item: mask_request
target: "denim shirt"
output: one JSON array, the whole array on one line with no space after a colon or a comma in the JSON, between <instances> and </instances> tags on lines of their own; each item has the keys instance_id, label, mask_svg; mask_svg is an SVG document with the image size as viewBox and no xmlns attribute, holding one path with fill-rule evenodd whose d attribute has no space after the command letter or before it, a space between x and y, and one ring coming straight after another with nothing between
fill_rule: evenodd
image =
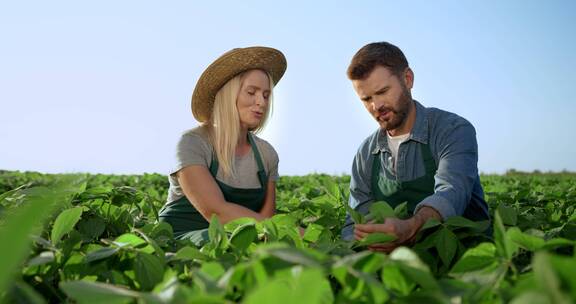
<instances>
[{"instance_id":1,"label":"denim shirt","mask_svg":"<svg viewBox=\"0 0 576 304\"><path fill-rule=\"evenodd\" d=\"M428 144L433 155L437 168L435 176L434 194L427 197L416 206L415 212L426 205L438 211L444 220L450 217L460 215L473 220L489 219L488 207L485 201L477 167L478 153L475 129L467 120L455 114L435 108L427 108L414 100L416 112L416 119L408 139L399 146L395 171L393 169L393 164L385 130L379 129L367 138L361 145L353 161L350 188L349 206L366 215L370 205L374 200L371 188L371 173L375 155L380 155L385 177L402 181L410 181L425 175L425 168L419 144ZM347 214L345 226L342 231L342 238L347 239L353 239L353 223Z\"/></svg>"}]
</instances>

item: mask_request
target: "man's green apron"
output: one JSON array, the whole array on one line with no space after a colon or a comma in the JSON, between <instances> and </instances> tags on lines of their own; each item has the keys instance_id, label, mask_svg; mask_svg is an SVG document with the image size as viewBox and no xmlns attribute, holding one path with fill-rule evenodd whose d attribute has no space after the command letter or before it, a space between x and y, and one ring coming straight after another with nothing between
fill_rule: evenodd
<instances>
[{"instance_id":1,"label":"man's green apron","mask_svg":"<svg viewBox=\"0 0 576 304\"><path fill-rule=\"evenodd\" d=\"M165 221L171 225L176 239L189 239L197 245L201 245L209 240L208 235L208 229L209 223L196 209L184 195L183 197L167 204L160 210L159 215L160 221ZM224 197L227 202L235 203L245 207L253 211L258 212L262 209L266 193L267 177L260 154L250 133L248 139L255 157L258 169L257 174L261 187L248 189L242 188L235 188L223 183L216 179L219 165L217 157L213 155L209 170L222 192Z\"/></svg>"},{"instance_id":2,"label":"man's green apron","mask_svg":"<svg viewBox=\"0 0 576 304\"><path fill-rule=\"evenodd\" d=\"M434 194L434 187L435 183L434 178L437 168L428 144L420 144L421 152L425 167L425 175L419 178L412 180L403 182L387 178L381 167L380 154L375 154L374 159L371 176L371 187L375 201L386 201L390 206L395 207L403 202L407 202L407 207L409 214L413 213L417 204L430 195Z\"/></svg>"},{"instance_id":3,"label":"man's green apron","mask_svg":"<svg viewBox=\"0 0 576 304\"><path fill-rule=\"evenodd\" d=\"M437 167L428 144L420 144L422 157L425 167L425 175L419 178L413 180L401 182L394 179L387 178L381 167L380 154L375 154L371 176L371 186L374 197L374 201L386 201L390 206L395 207L404 202L407 202L408 213L412 215L417 205L423 200L434 193L435 182L434 177L438 168ZM489 217L484 216L481 212L470 208L470 205L465 211L463 216L473 221L482 221L489 220ZM490 238L492 234L492 227L488 225L488 229L484 233Z\"/></svg>"}]
</instances>

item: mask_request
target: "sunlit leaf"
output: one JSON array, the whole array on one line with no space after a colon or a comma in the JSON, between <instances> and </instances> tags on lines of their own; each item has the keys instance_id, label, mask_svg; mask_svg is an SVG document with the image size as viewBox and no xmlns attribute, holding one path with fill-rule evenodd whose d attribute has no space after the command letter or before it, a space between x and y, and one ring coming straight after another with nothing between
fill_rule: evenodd
<instances>
[{"instance_id":1,"label":"sunlit leaf","mask_svg":"<svg viewBox=\"0 0 576 304\"><path fill-rule=\"evenodd\" d=\"M100 303L105 304L128 303L132 301L133 299L138 297L139 293L123 288L118 287L108 284L96 282L76 281L71 281L69 282L64 282L60 283L60 288L72 299L73 299L79 303Z\"/></svg>"},{"instance_id":2,"label":"sunlit leaf","mask_svg":"<svg viewBox=\"0 0 576 304\"><path fill-rule=\"evenodd\" d=\"M238 227L236 229L232 234L230 238L230 244L237 250L242 252L246 250L250 244L257 239L257 233L255 225L253 223L249 223Z\"/></svg>"},{"instance_id":3,"label":"sunlit leaf","mask_svg":"<svg viewBox=\"0 0 576 304\"><path fill-rule=\"evenodd\" d=\"M496 249L493 243L482 243L477 246L473 248L468 249L456 263L452 269L450 273L459 273L473 271L484 268L489 265L496 262Z\"/></svg>"},{"instance_id":4,"label":"sunlit leaf","mask_svg":"<svg viewBox=\"0 0 576 304\"><path fill-rule=\"evenodd\" d=\"M83 207L73 207L75 208L68 209L61 212L56 219L53 226L51 234L51 239L53 244L57 245L63 236L71 231L79 220L81 216L83 211Z\"/></svg>"},{"instance_id":5,"label":"sunlit leaf","mask_svg":"<svg viewBox=\"0 0 576 304\"><path fill-rule=\"evenodd\" d=\"M395 216L394 209L384 201L376 201L378 202L373 202L370 206L369 211L370 209L370 218L374 220L376 224L377 223L384 223L385 219L389 217L393 217Z\"/></svg>"},{"instance_id":6,"label":"sunlit leaf","mask_svg":"<svg viewBox=\"0 0 576 304\"><path fill-rule=\"evenodd\" d=\"M383 244L391 242L395 240L397 238L394 236L383 233L378 232L374 233L371 233L359 241L354 245L358 247L362 246L366 246L376 244Z\"/></svg>"}]
</instances>

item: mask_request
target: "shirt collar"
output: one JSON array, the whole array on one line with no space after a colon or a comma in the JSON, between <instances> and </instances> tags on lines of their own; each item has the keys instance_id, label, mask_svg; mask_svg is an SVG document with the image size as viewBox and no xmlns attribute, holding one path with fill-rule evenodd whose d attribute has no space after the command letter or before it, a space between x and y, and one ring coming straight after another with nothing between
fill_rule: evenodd
<instances>
[{"instance_id":1,"label":"shirt collar","mask_svg":"<svg viewBox=\"0 0 576 304\"><path fill-rule=\"evenodd\" d=\"M423 144L428 144L428 120L427 109L417 101L413 100L415 104L415 108L416 114L415 122L411 131L410 135L409 140L413 140ZM387 140L386 131L380 128L376 137L376 143L375 147L370 153L375 154L385 151L390 152Z\"/></svg>"}]
</instances>

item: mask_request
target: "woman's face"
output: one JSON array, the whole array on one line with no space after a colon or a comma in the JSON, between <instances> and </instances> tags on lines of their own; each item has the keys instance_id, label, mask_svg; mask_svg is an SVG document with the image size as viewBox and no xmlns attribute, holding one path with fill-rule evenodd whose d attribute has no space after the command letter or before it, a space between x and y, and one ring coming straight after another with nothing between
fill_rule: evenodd
<instances>
[{"instance_id":1,"label":"woman's face","mask_svg":"<svg viewBox=\"0 0 576 304\"><path fill-rule=\"evenodd\" d=\"M241 129L251 130L259 126L268 111L269 99L271 93L270 82L267 74L261 70L254 69L246 72L242 77L241 87L237 99L237 108L239 114Z\"/></svg>"}]
</instances>

